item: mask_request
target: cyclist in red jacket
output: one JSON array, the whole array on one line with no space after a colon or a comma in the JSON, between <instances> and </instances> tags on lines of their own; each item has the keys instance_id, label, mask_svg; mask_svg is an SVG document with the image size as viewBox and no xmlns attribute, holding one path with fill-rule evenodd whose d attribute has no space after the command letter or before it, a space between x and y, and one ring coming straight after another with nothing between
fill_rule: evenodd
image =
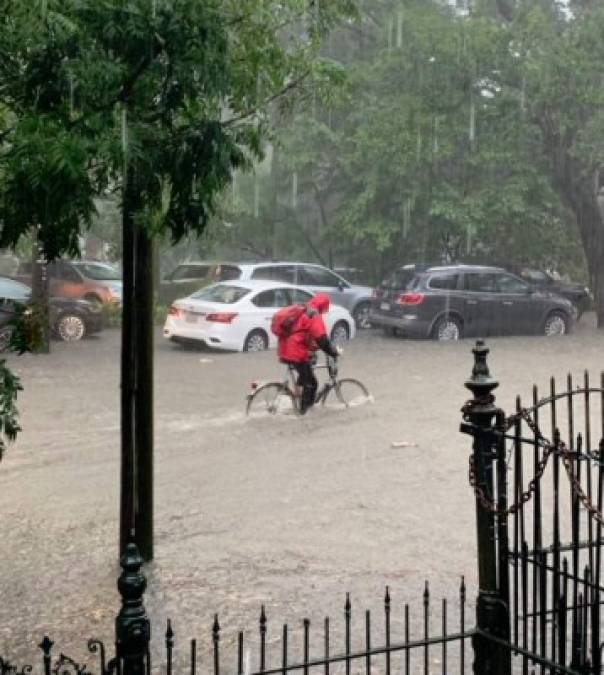
<instances>
[{"instance_id":1,"label":"cyclist in red jacket","mask_svg":"<svg viewBox=\"0 0 604 675\"><path fill-rule=\"evenodd\" d=\"M278 354L280 360L294 366L298 374L297 384L302 388L300 411L303 414L314 404L318 383L313 371L312 362L315 351L319 348L333 358L337 358L342 350L330 342L322 315L329 311L330 299L326 293L318 293L307 303L305 311L297 318L288 336L279 339Z\"/></svg>"}]
</instances>

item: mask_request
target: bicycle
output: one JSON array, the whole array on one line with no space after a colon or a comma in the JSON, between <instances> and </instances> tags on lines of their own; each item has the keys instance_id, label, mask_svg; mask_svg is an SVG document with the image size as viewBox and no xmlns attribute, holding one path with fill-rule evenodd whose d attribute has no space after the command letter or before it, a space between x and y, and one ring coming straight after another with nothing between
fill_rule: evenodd
<instances>
[{"instance_id":1,"label":"bicycle","mask_svg":"<svg viewBox=\"0 0 604 675\"><path fill-rule=\"evenodd\" d=\"M300 399L299 388L296 382L297 374L293 365L287 363L287 371L285 377L282 381L272 381L261 384L252 383L253 392L247 396L246 416L260 416L268 414L300 414ZM338 379L338 366L336 360L327 356L324 366L313 364L313 370L322 369L327 369L329 379L318 389L314 403L324 405L328 399L343 408L348 408L366 402L370 397L368 390L363 383L353 378L344 378ZM334 396L330 397L333 391Z\"/></svg>"}]
</instances>

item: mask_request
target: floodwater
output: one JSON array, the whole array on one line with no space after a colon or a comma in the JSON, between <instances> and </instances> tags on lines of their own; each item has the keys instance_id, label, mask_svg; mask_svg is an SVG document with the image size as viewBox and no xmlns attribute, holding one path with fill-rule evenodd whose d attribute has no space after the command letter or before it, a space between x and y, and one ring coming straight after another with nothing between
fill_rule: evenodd
<instances>
[{"instance_id":1,"label":"floodwater","mask_svg":"<svg viewBox=\"0 0 604 675\"><path fill-rule=\"evenodd\" d=\"M243 413L251 382L283 377L274 354L228 354L187 350L165 343L158 332L156 365L155 560L147 569L149 584L146 600L157 640L170 616L178 639L198 638L202 655L209 649L213 614L219 612L223 650L230 650L239 630L255 630L262 603L268 616L269 644L280 635L280 621L297 628L306 616L316 627L328 614L341 623L346 591L350 591L354 618L363 636L364 609L371 608L378 624L386 584L393 601L393 623L397 626L405 601L421 616L424 579L429 579L437 631L441 596L451 598L450 621L454 624L460 575L465 575L470 600L476 591L474 503L466 474L471 439L459 433L460 409L469 395L463 384L472 369L471 340L450 344L399 340L368 330L346 348L339 374L363 380L373 400L347 410L317 409L302 418L286 415L249 420ZM52 355L9 357L26 387L20 399L23 432L0 466L1 551L0 556L0 651L18 662L31 661L42 635L48 632L60 650L90 664L95 660L86 653L86 641L91 635L112 643L113 620L120 604L116 589L119 485L119 332L108 331L80 344L53 344ZM533 381L547 388L550 375L581 374L587 367L595 376L603 366L603 335L596 332L588 315L574 335L562 338L529 337L489 339L491 372L501 383L496 393L499 404L512 413L516 393L529 398Z\"/></svg>"}]
</instances>

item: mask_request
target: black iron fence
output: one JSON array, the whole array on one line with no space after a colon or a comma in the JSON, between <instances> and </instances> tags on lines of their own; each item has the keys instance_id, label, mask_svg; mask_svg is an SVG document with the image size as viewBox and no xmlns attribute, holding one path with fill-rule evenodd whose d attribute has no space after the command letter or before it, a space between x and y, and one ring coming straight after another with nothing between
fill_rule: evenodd
<instances>
[{"instance_id":1,"label":"black iron fence","mask_svg":"<svg viewBox=\"0 0 604 675\"><path fill-rule=\"evenodd\" d=\"M143 603L146 580L141 570L142 562L135 545L128 545L117 585L123 602L116 620L115 644L111 649L98 640L89 640L88 649L94 656L94 667L80 664L55 650L49 636L41 640L38 670L46 675L148 675L152 672L263 675L293 672L333 675L401 673L405 675L472 672L480 675L543 674L591 675L602 672L602 634L603 588L601 576L604 478L604 375L598 388L591 385L587 374L578 388L569 376L564 391L558 393L554 379L545 398L534 388L531 404L526 408L518 398L515 413L509 416L495 404L494 392L498 385L489 372L487 361L488 349L480 341L474 350L474 369L466 385L473 395L463 408L462 431L474 437L469 466L469 481L476 499L478 572L479 589L474 619L468 621L466 590L463 578L454 603L433 600L427 583L418 614L386 591L380 613L354 611L349 595L336 622L327 617L318 627L308 619L274 629L262 607L257 628L250 633L224 631L217 615L206 641L179 644L170 621L165 629L162 663L151 663L151 627ZM35 670L32 665L14 666L6 655L0 659L0 675L26 675Z\"/></svg>"}]
</instances>

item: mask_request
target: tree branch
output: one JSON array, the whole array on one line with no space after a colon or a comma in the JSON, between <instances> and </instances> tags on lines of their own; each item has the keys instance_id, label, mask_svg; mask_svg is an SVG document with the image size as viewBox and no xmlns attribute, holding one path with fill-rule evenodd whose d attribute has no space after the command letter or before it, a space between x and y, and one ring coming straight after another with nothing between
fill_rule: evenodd
<instances>
[{"instance_id":1,"label":"tree branch","mask_svg":"<svg viewBox=\"0 0 604 675\"><path fill-rule=\"evenodd\" d=\"M307 71L289 83L278 92L267 98L260 104L243 112L235 117L229 119L222 122L222 126L230 126L246 119L257 113L261 109L269 105L273 102L284 96L291 91L296 88L310 75L310 71Z\"/></svg>"}]
</instances>

